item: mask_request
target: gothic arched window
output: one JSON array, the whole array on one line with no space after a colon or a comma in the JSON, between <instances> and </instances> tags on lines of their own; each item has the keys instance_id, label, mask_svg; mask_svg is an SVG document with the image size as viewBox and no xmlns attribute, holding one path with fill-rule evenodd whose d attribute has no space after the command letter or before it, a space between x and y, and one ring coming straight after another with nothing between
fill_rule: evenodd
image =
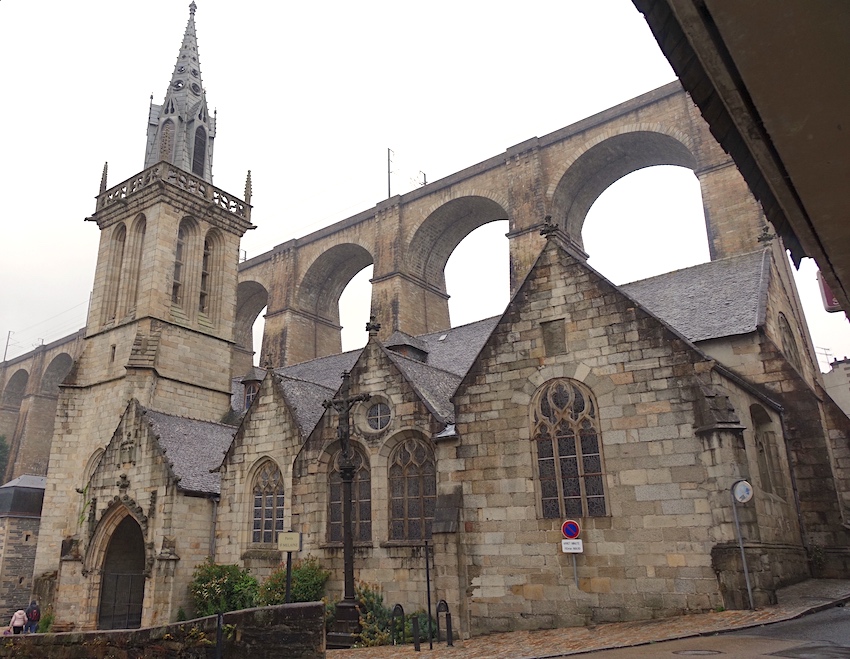
<instances>
[{"instance_id":1,"label":"gothic arched window","mask_svg":"<svg viewBox=\"0 0 850 659\"><path fill-rule=\"evenodd\" d=\"M189 227L186 221L182 221L180 225L178 231L173 275L171 300L173 305L182 306L185 271L185 260L187 253L187 243L189 236Z\"/></svg>"},{"instance_id":2,"label":"gothic arched window","mask_svg":"<svg viewBox=\"0 0 850 659\"><path fill-rule=\"evenodd\" d=\"M352 487L353 538L355 542L370 542L372 538L371 517L371 488L370 471L368 459L358 450L352 448L352 460L355 469ZM328 529L328 542L338 543L343 541L342 507L343 498L342 493L343 486L339 466L341 452L337 451L332 459L329 474Z\"/></svg>"},{"instance_id":3,"label":"gothic arched window","mask_svg":"<svg viewBox=\"0 0 850 659\"><path fill-rule=\"evenodd\" d=\"M261 465L257 472L252 484L253 503L252 543L272 544L276 543L278 533L284 530L284 498L283 477L278 467L272 461L268 460Z\"/></svg>"},{"instance_id":4,"label":"gothic arched window","mask_svg":"<svg viewBox=\"0 0 850 659\"><path fill-rule=\"evenodd\" d=\"M204 242L203 251L199 303L199 312L209 314L209 300L211 280L210 270L213 250L211 242L208 237Z\"/></svg>"},{"instance_id":5,"label":"gothic arched window","mask_svg":"<svg viewBox=\"0 0 850 659\"><path fill-rule=\"evenodd\" d=\"M778 315L778 322L783 352L788 360L798 371L802 371L802 365L796 341L790 325L785 315L781 311Z\"/></svg>"},{"instance_id":6,"label":"gothic arched window","mask_svg":"<svg viewBox=\"0 0 850 659\"><path fill-rule=\"evenodd\" d=\"M198 127L195 132L194 149L193 156L192 171L196 176L203 177L205 165L206 147L207 140L206 133L203 127Z\"/></svg>"},{"instance_id":7,"label":"gothic arched window","mask_svg":"<svg viewBox=\"0 0 850 659\"><path fill-rule=\"evenodd\" d=\"M541 495L543 518L586 517L605 516L607 512L605 496L603 459L596 403L591 390L579 382L565 377L546 382L537 392L532 402L532 440L536 444L538 473Z\"/></svg>"},{"instance_id":8,"label":"gothic arched window","mask_svg":"<svg viewBox=\"0 0 850 659\"><path fill-rule=\"evenodd\" d=\"M785 494L782 475L778 466L779 462L777 453L779 449L774 425L769 415L762 406L755 404L750 406L750 414L752 419L760 486L764 492L772 493L784 498Z\"/></svg>"},{"instance_id":9,"label":"gothic arched window","mask_svg":"<svg viewBox=\"0 0 850 659\"><path fill-rule=\"evenodd\" d=\"M112 237L112 247L111 251L107 285L108 289L106 322L115 320L118 309L119 297L127 233L126 228L124 224L120 224L115 230Z\"/></svg>"},{"instance_id":10,"label":"gothic arched window","mask_svg":"<svg viewBox=\"0 0 850 659\"><path fill-rule=\"evenodd\" d=\"M390 511L390 540L407 540L412 541L429 539L436 505L436 471L434 453L430 446L419 438L410 438L403 441L392 451L389 461Z\"/></svg>"},{"instance_id":11,"label":"gothic arched window","mask_svg":"<svg viewBox=\"0 0 850 659\"><path fill-rule=\"evenodd\" d=\"M128 312L134 312L137 303L145 233L146 233L146 220L143 214L137 217L133 226L130 247L131 251L128 275L129 296L128 303Z\"/></svg>"}]
</instances>

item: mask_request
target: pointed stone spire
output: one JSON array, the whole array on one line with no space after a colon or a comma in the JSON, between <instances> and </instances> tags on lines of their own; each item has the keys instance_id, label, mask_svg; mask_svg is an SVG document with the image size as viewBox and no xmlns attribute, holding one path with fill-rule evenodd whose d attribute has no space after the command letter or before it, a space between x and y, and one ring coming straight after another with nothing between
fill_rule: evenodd
<instances>
[{"instance_id":1,"label":"pointed stone spire","mask_svg":"<svg viewBox=\"0 0 850 659\"><path fill-rule=\"evenodd\" d=\"M145 158L145 169L161 161L165 161L207 181L212 183L212 158L215 133L215 117L208 114L206 98L201 75L194 16L197 7L193 1L189 6L190 14L169 86L162 105L150 104L148 135Z\"/></svg>"},{"instance_id":2,"label":"pointed stone spire","mask_svg":"<svg viewBox=\"0 0 850 659\"><path fill-rule=\"evenodd\" d=\"M101 180L100 184L100 188L99 192L102 193L107 189L108 162L105 162L103 167Z\"/></svg>"},{"instance_id":3,"label":"pointed stone spire","mask_svg":"<svg viewBox=\"0 0 850 659\"><path fill-rule=\"evenodd\" d=\"M252 185L251 172L252 171L248 170L246 179L244 195L244 201L249 204L251 203L252 193Z\"/></svg>"}]
</instances>

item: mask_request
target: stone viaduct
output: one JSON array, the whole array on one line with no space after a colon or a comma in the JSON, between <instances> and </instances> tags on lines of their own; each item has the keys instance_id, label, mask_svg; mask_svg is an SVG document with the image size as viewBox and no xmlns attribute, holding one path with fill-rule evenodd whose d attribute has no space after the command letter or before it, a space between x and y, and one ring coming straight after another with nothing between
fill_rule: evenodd
<instances>
[{"instance_id":1,"label":"stone viaduct","mask_svg":"<svg viewBox=\"0 0 850 659\"><path fill-rule=\"evenodd\" d=\"M0 363L0 382L2 386L0 397L0 435L5 436L10 449L4 483L23 474L46 475L59 394L59 385L69 373L83 346L85 331L81 331L45 345L38 346L35 350L10 360Z\"/></svg>"},{"instance_id":2,"label":"stone viaduct","mask_svg":"<svg viewBox=\"0 0 850 659\"><path fill-rule=\"evenodd\" d=\"M339 299L348 282L362 269L374 263L370 311L381 324L384 339L397 329L413 336L451 327L444 268L453 250L471 231L494 220L509 220L510 281L514 292L543 247L539 230L546 215L565 229L578 253L582 253L582 224L592 204L609 185L635 170L656 165L676 165L692 169L701 184L711 259L756 249L764 221L760 209L731 159L720 147L688 95L677 81L538 139L534 137L500 154L414 191L382 201L373 208L301 238L291 240L240 265L236 341L245 358L233 360L247 370L252 349L251 328L260 311L267 306L261 358L277 365L295 363L341 351Z\"/></svg>"},{"instance_id":3,"label":"stone viaduct","mask_svg":"<svg viewBox=\"0 0 850 659\"><path fill-rule=\"evenodd\" d=\"M701 185L711 259L757 249L765 218L733 162L717 143L699 111L677 81L622 104L540 138L532 138L478 164L403 195L394 196L365 211L309 235L280 244L268 252L240 264L232 375L243 375L253 362L252 326L266 307L261 363L292 364L341 351L339 299L348 282L362 269L374 263L370 311L382 325L382 339L397 330L413 335L451 327L444 268L453 250L470 232L487 223L507 218L509 226L511 290L516 290L539 253L545 240L538 233L546 215L563 227L578 255L583 254L581 231L586 214L602 192L618 179L638 169L658 165L676 165L692 169ZM83 348L85 330L0 364L0 431L10 443L10 458L4 482L23 474L45 475L59 388Z\"/></svg>"}]
</instances>

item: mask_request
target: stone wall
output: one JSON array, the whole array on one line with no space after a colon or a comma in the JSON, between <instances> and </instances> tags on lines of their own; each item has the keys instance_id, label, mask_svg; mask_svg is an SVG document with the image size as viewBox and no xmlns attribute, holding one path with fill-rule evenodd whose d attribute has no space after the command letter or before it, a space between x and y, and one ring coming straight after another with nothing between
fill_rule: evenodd
<instances>
[{"instance_id":1,"label":"stone wall","mask_svg":"<svg viewBox=\"0 0 850 659\"><path fill-rule=\"evenodd\" d=\"M0 520L0 621L7 621L15 610L27 607L33 584L32 574L37 543L40 519L35 517L2 516Z\"/></svg>"},{"instance_id":2,"label":"stone wall","mask_svg":"<svg viewBox=\"0 0 850 659\"><path fill-rule=\"evenodd\" d=\"M212 659L215 655L217 621L215 615L187 622L132 631L94 632L77 632L13 636L7 637L0 646L0 658L25 657L32 659L75 659L79 657L113 657L141 659ZM254 659L278 659L285 647L285 657L293 659L319 659L325 657L324 607L323 603L304 603L244 610L224 614L224 657L250 657Z\"/></svg>"},{"instance_id":3,"label":"stone wall","mask_svg":"<svg viewBox=\"0 0 850 659\"><path fill-rule=\"evenodd\" d=\"M809 576L808 556L802 546L762 545L747 541L744 546L754 603L756 607L777 604L776 589L801 581ZM712 563L717 574L724 600L724 606L728 609L749 609L748 595L739 544L735 543L726 543L712 548Z\"/></svg>"},{"instance_id":4,"label":"stone wall","mask_svg":"<svg viewBox=\"0 0 850 659\"><path fill-rule=\"evenodd\" d=\"M713 362L616 291L581 262L555 246L552 239L456 393L459 438L454 447L456 459L440 465L462 484L463 496L460 543L467 560L465 580L450 605L468 609L462 624L473 634L509 629L560 626L665 616L714 608L724 601L712 562L711 547L734 540L729 488L734 481L758 473L758 452L744 422L750 405L767 402L715 371ZM540 386L559 377L582 382L595 395L604 456L606 516L584 517L584 552L576 557L577 583L571 557L560 552L560 519L543 518L535 443L530 439L530 406ZM792 497L767 497L742 520L749 538L766 537L765 547L792 546L797 554L803 553ZM716 392L729 416L712 429L699 410L702 385ZM542 324L563 323L567 345L548 347ZM805 561L795 560L780 572L783 580L795 580L809 573ZM784 447L777 446L777 457L786 465Z\"/></svg>"}]
</instances>

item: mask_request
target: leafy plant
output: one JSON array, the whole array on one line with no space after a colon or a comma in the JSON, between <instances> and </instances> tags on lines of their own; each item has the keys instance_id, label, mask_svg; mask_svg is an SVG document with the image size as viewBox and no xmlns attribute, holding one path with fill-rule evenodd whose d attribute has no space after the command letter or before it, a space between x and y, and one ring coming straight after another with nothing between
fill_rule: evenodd
<instances>
[{"instance_id":1,"label":"leafy plant","mask_svg":"<svg viewBox=\"0 0 850 659\"><path fill-rule=\"evenodd\" d=\"M48 609L41 617L37 626L37 633L50 633L55 617L52 609Z\"/></svg>"},{"instance_id":2,"label":"leafy plant","mask_svg":"<svg viewBox=\"0 0 850 659\"><path fill-rule=\"evenodd\" d=\"M424 610L419 610L406 615L405 620L405 639L413 640L413 627L412 623L414 618L418 619L419 636L420 640L428 640L429 633L428 622L429 618L428 613ZM431 638L436 640L436 621L431 617Z\"/></svg>"},{"instance_id":3,"label":"leafy plant","mask_svg":"<svg viewBox=\"0 0 850 659\"><path fill-rule=\"evenodd\" d=\"M259 585L248 569L243 569L236 565L220 565L207 561L196 567L189 588L190 597L197 616L206 616L218 613L250 608L257 604Z\"/></svg>"},{"instance_id":4,"label":"leafy plant","mask_svg":"<svg viewBox=\"0 0 850 659\"><path fill-rule=\"evenodd\" d=\"M322 600L326 583L331 573L327 570L323 569L317 558L308 555L305 559L294 562L292 570L291 602L310 602ZM286 565L282 565L265 580L260 588L259 599L260 604L265 605L283 604L285 600L286 582Z\"/></svg>"},{"instance_id":5,"label":"leafy plant","mask_svg":"<svg viewBox=\"0 0 850 659\"><path fill-rule=\"evenodd\" d=\"M355 586L356 597L361 606L360 624L361 630L357 637L356 645L362 647L370 647L391 644L391 638L389 624L393 612L383 604L383 597L377 586L362 582Z\"/></svg>"},{"instance_id":6,"label":"leafy plant","mask_svg":"<svg viewBox=\"0 0 850 659\"><path fill-rule=\"evenodd\" d=\"M356 585L355 590L357 598L361 605L361 614L360 618L361 630L357 637L356 645L360 647L369 647L392 644L391 628L392 610L384 605L383 596L377 587L370 584L361 582ZM406 614L404 620L404 641L413 643L412 623L414 618L418 619L420 640L428 640L428 615L426 611L422 610ZM436 639L436 622L432 617L431 622L431 637ZM396 640L401 641L398 622L396 622Z\"/></svg>"}]
</instances>

